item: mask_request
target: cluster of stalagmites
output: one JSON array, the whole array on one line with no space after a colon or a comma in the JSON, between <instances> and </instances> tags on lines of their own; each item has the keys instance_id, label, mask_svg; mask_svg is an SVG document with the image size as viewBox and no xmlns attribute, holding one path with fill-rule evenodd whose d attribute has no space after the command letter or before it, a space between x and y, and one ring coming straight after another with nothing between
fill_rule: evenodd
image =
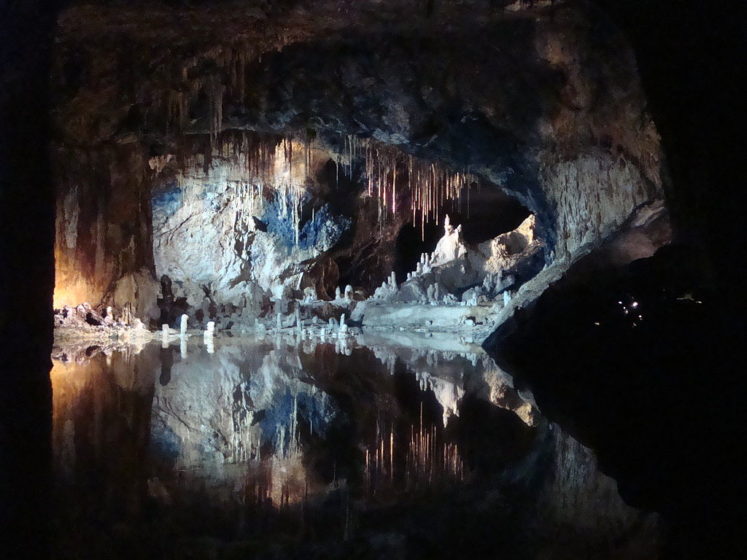
<instances>
[{"instance_id":1,"label":"cluster of stalagmites","mask_svg":"<svg viewBox=\"0 0 747 560\"><path fill-rule=\"evenodd\" d=\"M78 334L85 333L93 337L100 335L113 336L122 339L129 339L146 338L149 334L147 327L141 320L133 315L130 306L126 305L123 309L115 311L111 306L93 306L88 303L82 303L76 306L64 306L55 310L53 315L55 328L62 337L66 331Z\"/></svg>"},{"instance_id":2,"label":"cluster of stalagmites","mask_svg":"<svg viewBox=\"0 0 747 560\"><path fill-rule=\"evenodd\" d=\"M256 286L231 303L220 303L208 286L203 286L204 296L201 303L190 302L180 292L182 283L174 281L164 275L161 279L161 297L157 301L161 316L148 326L159 328L164 345L175 339L186 340L188 330L201 329L209 352L216 329L237 334L290 333L299 340L329 340L342 339L356 334L364 323L368 305L387 304L403 306L422 304L437 306L473 307L483 305L504 306L511 297L510 289L517 289L517 279L514 273L527 261L535 259L543 246L534 234L534 217L530 216L517 229L475 246L467 246L462 238L461 225L454 228L447 215L444 222L444 234L431 254L422 254L414 271L408 273L405 282L398 284L394 272L368 300L364 292L349 285L336 289L335 297L330 301L319 299L314 288L294 289L287 285L268 291ZM127 337L145 336L146 326L132 314L128 305L116 312L110 307L98 309L85 303L75 307L64 307L55 313L55 326L61 328L69 327L101 333L106 331ZM470 317L467 309L456 327L474 327L476 321ZM424 316L422 321L424 328L429 328L433 321Z\"/></svg>"},{"instance_id":3,"label":"cluster of stalagmites","mask_svg":"<svg viewBox=\"0 0 747 560\"><path fill-rule=\"evenodd\" d=\"M543 244L535 237L533 216L528 217L517 229L475 246L467 246L462 239L461 226L454 227L446 215L443 236L432 253L422 255L414 271L408 273L405 282L399 284L394 273L368 298L363 290L348 285L342 290L339 286L332 301L319 299L313 286L295 290L286 285L266 292L257 286L234 303L218 303L208 287L204 287L205 295L201 304L190 308L179 294L179 282L173 282L167 277L162 278L163 299L158 300L166 323L175 324L178 316L173 310L180 305L183 312L189 312L189 325L193 328L204 328L212 322L219 329L240 333L292 332L299 340L337 338L351 335L364 324L368 306L383 303L404 306L418 304L471 307L483 305L505 306L519 282L515 273L529 261L536 261ZM467 310L460 327L475 326ZM423 316L423 325L427 327L433 323Z\"/></svg>"},{"instance_id":4,"label":"cluster of stalagmites","mask_svg":"<svg viewBox=\"0 0 747 560\"><path fill-rule=\"evenodd\" d=\"M472 306L494 302L503 305L507 304L511 296L510 289L517 289L517 278L513 274L540 252L542 244L535 236L535 216L530 216L515 230L473 247L468 247L462 239L461 226L453 227L447 214L444 224L444 233L432 254L423 253L414 271L408 273L404 283L398 286L393 274L374 294L374 299L379 301L441 305L459 305Z\"/></svg>"}]
</instances>

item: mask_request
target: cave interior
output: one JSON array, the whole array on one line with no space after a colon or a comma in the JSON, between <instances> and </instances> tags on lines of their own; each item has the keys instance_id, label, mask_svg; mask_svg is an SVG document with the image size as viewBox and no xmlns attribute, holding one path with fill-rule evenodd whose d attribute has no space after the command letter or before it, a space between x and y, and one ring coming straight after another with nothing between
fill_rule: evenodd
<instances>
[{"instance_id":1,"label":"cave interior","mask_svg":"<svg viewBox=\"0 0 747 560\"><path fill-rule=\"evenodd\" d=\"M85 2L36 2L10 11L2 48L0 176L2 335L6 374L2 377L2 516L7 522L2 549L9 557L328 558L738 558L745 553L740 528L744 519L744 475L737 447L743 440L741 354L744 344L743 233L734 196L740 180L736 77L745 53L736 6L570 0L396 0Z\"/></svg>"}]
</instances>

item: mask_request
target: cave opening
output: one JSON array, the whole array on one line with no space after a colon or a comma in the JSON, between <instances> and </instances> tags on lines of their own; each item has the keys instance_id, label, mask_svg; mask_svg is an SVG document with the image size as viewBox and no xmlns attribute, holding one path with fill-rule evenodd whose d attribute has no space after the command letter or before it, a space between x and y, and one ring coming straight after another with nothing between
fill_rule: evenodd
<instances>
[{"instance_id":1,"label":"cave opening","mask_svg":"<svg viewBox=\"0 0 747 560\"><path fill-rule=\"evenodd\" d=\"M517 200L504 194L491 185L475 186L465 194L466 201L458 204L448 203L439 211L440 223L430 222L422 229L411 223L403 225L397 236L395 254L394 269L398 281L404 281L408 272L414 270L423 253L431 252L443 234L443 220L447 214L455 226L462 225L462 235L466 245L475 246L515 229L529 216L529 211ZM520 252L525 247L512 247L512 252Z\"/></svg>"}]
</instances>

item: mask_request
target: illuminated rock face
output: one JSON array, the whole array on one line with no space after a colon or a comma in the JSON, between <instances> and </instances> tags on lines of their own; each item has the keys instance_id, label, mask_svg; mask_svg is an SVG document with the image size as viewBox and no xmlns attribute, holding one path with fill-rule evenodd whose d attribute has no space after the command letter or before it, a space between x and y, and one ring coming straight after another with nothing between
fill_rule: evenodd
<instances>
[{"instance_id":1,"label":"illuminated rock face","mask_svg":"<svg viewBox=\"0 0 747 560\"><path fill-rule=\"evenodd\" d=\"M55 113L61 133L56 158L61 178L58 241L60 288L98 302L121 276L145 269L172 276L192 304L203 298L203 285L232 303L246 291L311 287L330 298L336 284L366 285L371 293L389 274L396 227L374 228L384 208L401 224L407 212L423 227L425 214L433 220L456 186L468 183L466 172L518 198L535 217L537 231L545 243L545 263L568 263L622 227L638 207L662 199L662 162L658 134L646 111L633 57L620 33L599 24L579 6L535 5L531 12L494 6L469 23L452 12L457 6L444 2L427 23L401 3L371 6L362 1L343 15L331 2L320 5L300 19L297 13L261 13L262 26L251 16L210 12L205 29L218 22L242 32L224 35L224 44L199 43L200 32L185 37L136 13L127 13L142 24L130 31L162 70L128 66L126 73L117 61L134 59L117 43L102 43L100 34L109 24L105 16L83 17L86 8L75 8L61 20L59 57L53 77L60 86ZM310 137L333 158L340 194L363 189L371 202L366 227L355 227L361 212L309 205L301 191L317 199L313 177L324 158L301 152L287 170L281 165L271 169L280 197L254 192L225 169L238 130L281 135L288 145ZM400 199L404 168L390 165L394 152L424 162L408 169L416 180L409 200ZM87 156L99 173L87 175L82 155L68 146L88 144ZM197 173L189 164L200 153L209 172ZM104 198L98 209L86 210L92 191ZM76 77L65 70L74 55L75 65L89 69ZM345 234L354 239L320 259ZM504 258L490 250L488 261ZM390 25L407 20L407 29ZM308 271L296 265L311 260ZM386 42L378 32L387 28Z\"/></svg>"},{"instance_id":2,"label":"illuminated rock face","mask_svg":"<svg viewBox=\"0 0 747 560\"><path fill-rule=\"evenodd\" d=\"M242 307L254 304L243 300L259 291L269 294L282 294L285 289L300 290L304 269L299 263L312 260L333 247L350 225L351 219L343 215L334 215L328 205L322 204L301 224L300 214L312 205L303 183L277 183L286 179L275 174L264 184L241 169L228 165L217 167L205 173L200 170L184 171L173 184L160 188L153 199L153 237L156 275L168 275L175 283L175 297L186 297L190 306L199 307L206 293L218 303L229 303Z\"/></svg>"},{"instance_id":3,"label":"illuminated rock face","mask_svg":"<svg viewBox=\"0 0 747 560\"><path fill-rule=\"evenodd\" d=\"M54 308L86 302L96 305L106 300L110 303L118 281L125 279L118 292L122 297L115 302L118 307L128 302L136 314L147 321L154 307L155 279L153 272L152 245L149 225L143 219L150 205L144 173L134 173L132 169L142 169L145 161L140 149L130 146L117 149L106 148L90 151L74 147L59 147L55 154L59 161L55 251L55 283Z\"/></svg>"}]
</instances>

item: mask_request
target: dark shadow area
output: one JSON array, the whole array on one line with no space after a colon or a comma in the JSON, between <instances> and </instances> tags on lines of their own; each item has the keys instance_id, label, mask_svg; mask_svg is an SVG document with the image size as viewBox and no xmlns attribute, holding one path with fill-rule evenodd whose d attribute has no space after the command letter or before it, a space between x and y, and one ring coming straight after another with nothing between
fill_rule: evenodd
<instances>
[{"instance_id":1,"label":"dark shadow area","mask_svg":"<svg viewBox=\"0 0 747 560\"><path fill-rule=\"evenodd\" d=\"M743 461L736 461L744 434L742 407L744 348L734 311L721 303L717 290L682 246L673 246L621 269L593 266L593 256L581 262L567 277L547 290L530 309L520 311L485 343L521 386L531 389L542 412L596 452L602 469L616 480L622 497L632 506L660 512L668 525L665 558L741 557L746 550L740 533L745 514Z\"/></svg>"}]
</instances>

